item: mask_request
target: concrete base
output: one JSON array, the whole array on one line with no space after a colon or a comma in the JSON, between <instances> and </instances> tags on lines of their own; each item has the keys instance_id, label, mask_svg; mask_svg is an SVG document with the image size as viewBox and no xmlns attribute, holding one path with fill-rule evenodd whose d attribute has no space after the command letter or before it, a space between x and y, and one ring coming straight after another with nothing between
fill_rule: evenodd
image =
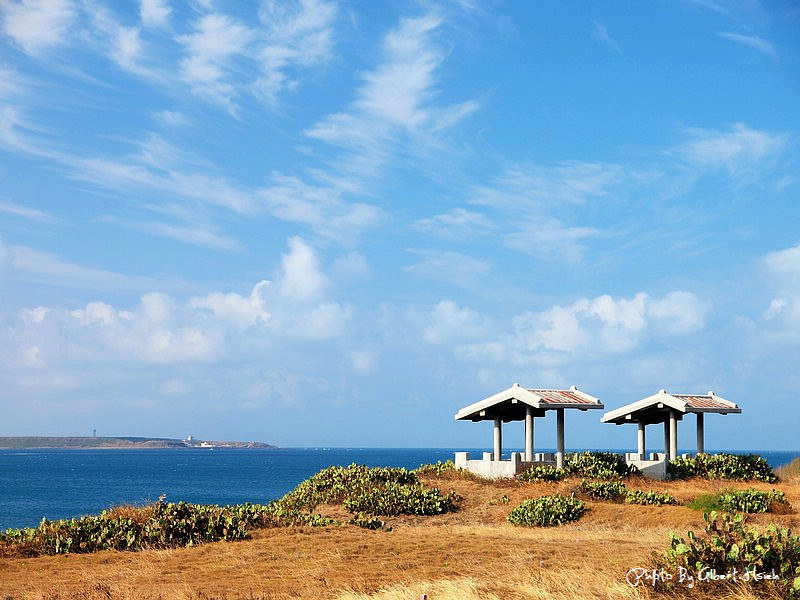
<instances>
[{"instance_id":1,"label":"concrete base","mask_svg":"<svg viewBox=\"0 0 800 600\"><path fill-rule=\"evenodd\" d=\"M665 480L667 475L666 469L667 461L667 457L665 453L650 453L649 460L644 456L637 453L626 453L625 457L627 464L636 466L641 471L643 475L654 479Z\"/></svg>"},{"instance_id":2,"label":"concrete base","mask_svg":"<svg viewBox=\"0 0 800 600\"><path fill-rule=\"evenodd\" d=\"M521 452L512 452L509 460L493 460L493 453L489 452L484 452L481 460L470 460L471 452L455 452L455 464L456 468L464 469L479 476L492 479L503 478L511 478L529 467L532 463L523 461Z\"/></svg>"}]
</instances>

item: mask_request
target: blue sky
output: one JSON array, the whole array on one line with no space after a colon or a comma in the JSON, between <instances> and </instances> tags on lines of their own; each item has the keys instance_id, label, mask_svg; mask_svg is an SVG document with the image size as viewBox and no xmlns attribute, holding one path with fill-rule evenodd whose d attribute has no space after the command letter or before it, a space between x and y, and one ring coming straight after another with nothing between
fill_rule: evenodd
<instances>
[{"instance_id":1,"label":"blue sky","mask_svg":"<svg viewBox=\"0 0 800 600\"><path fill-rule=\"evenodd\" d=\"M791 3L689 1L636 3L440 2L288 2L0 0L0 435L143 435L260 440L286 446L482 446L491 444L491 425L454 422L455 410L518 382L526 387L579 387L614 408L664 389L676 392L715 392L741 405L744 414L706 420L707 448L798 450L800 373L800 10ZM623 447L635 444L635 429L600 425L598 413L567 415L567 447ZM554 417L537 422L537 445L554 445ZM688 419L680 444L692 448L694 423ZM521 428L511 426L506 443L522 446Z\"/></svg>"}]
</instances>

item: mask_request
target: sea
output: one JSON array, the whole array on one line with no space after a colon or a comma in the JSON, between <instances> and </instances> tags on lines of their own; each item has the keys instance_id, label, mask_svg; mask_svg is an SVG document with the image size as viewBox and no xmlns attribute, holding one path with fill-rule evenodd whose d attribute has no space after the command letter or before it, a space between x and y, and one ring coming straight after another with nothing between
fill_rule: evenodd
<instances>
[{"instance_id":1,"label":"sea","mask_svg":"<svg viewBox=\"0 0 800 600\"><path fill-rule=\"evenodd\" d=\"M98 513L113 506L154 502L164 495L167 501L212 504L266 503L282 496L308 477L329 466L355 463L371 466L389 466L413 469L423 464L452 459L455 449L429 448L322 448L252 449L197 448L189 449L70 449L0 450L0 531L10 528L35 527L43 518L54 520ZM791 462L800 452L771 451L753 452L762 455L773 468ZM479 453L489 449L477 448L467 450Z\"/></svg>"}]
</instances>

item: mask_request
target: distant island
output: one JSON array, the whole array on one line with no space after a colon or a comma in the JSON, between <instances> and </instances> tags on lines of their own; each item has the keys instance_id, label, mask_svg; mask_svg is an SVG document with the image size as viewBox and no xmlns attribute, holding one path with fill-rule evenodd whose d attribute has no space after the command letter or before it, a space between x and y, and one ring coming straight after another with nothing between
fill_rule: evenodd
<instances>
[{"instance_id":1,"label":"distant island","mask_svg":"<svg viewBox=\"0 0 800 600\"><path fill-rule=\"evenodd\" d=\"M221 441L209 441L196 439L192 436L182 439L138 437L101 437L95 436L73 437L56 437L20 436L18 437L0 437L0 449L28 449L57 448L90 449L94 448L125 449L167 449L198 448L202 449L219 448L276 448L276 446L261 442Z\"/></svg>"}]
</instances>

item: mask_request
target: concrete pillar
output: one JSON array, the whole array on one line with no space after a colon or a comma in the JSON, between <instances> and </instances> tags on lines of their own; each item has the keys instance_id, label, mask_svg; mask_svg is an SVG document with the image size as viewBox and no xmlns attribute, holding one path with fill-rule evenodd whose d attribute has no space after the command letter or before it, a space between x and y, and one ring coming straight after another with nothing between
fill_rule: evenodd
<instances>
[{"instance_id":1,"label":"concrete pillar","mask_svg":"<svg viewBox=\"0 0 800 600\"><path fill-rule=\"evenodd\" d=\"M502 456L502 422L500 418L494 418L494 454L493 459L496 461L500 461Z\"/></svg>"},{"instance_id":2,"label":"concrete pillar","mask_svg":"<svg viewBox=\"0 0 800 600\"><path fill-rule=\"evenodd\" d=\"M557 408L557 444L556 465L559 469L563 468L564 458L564 408Z\"/></svg>"},{"instance_id":3,"label":"concrete pillar","mask_svg":"<svg viewBox=\"0 0 800 600\"><path fill-rule=\"evenodd\" d=\"M669 460L675 460L677 457L678 440L677 431L677 415L675 410L671 408L669 420L670 436L670 440Z\"/></svg>"},{"instance_id":4,"label":"concrete pillar","mask_svg":"<svg viewBox=\"0 0 800 600\"><path fill-rule=\"evenodd\" d=\"M669 421L667 418L664 422L664 453L668 460L669 459L670 447L670 432Z\"/></svg>"},{"instance_id":5,"label":"concrete pillar","mask_svg":"<svg viewBox=\"0 0 800 600\"><path fill-rule=\"evenodd\" d=\"M529 462L533 460L534 434L534 423L532 409L529 405L527 408L526 406L525 427L525 461Z\"/></svg>"},{"instance_id":6,"label":"concrete pillar","mask_svg":"<svg viewBox=\"0 0 800 600\"><path fill-rule=\"evenodd\" d=\"M645 427L645 423L639 420L638 425L638 446L637 450L639 455L639 460L645 460L646 448Z\"/></svg>"},{"instance_id":7,"label":"concrete pillar","mask_svg":"<svg viewBox=\"0 0 800 600\"><path fill-rule=\"evenodd\" d=\"M704 453L704 413L697 413L697 454L701 454Z\"/></svg>"}]
</instances>

